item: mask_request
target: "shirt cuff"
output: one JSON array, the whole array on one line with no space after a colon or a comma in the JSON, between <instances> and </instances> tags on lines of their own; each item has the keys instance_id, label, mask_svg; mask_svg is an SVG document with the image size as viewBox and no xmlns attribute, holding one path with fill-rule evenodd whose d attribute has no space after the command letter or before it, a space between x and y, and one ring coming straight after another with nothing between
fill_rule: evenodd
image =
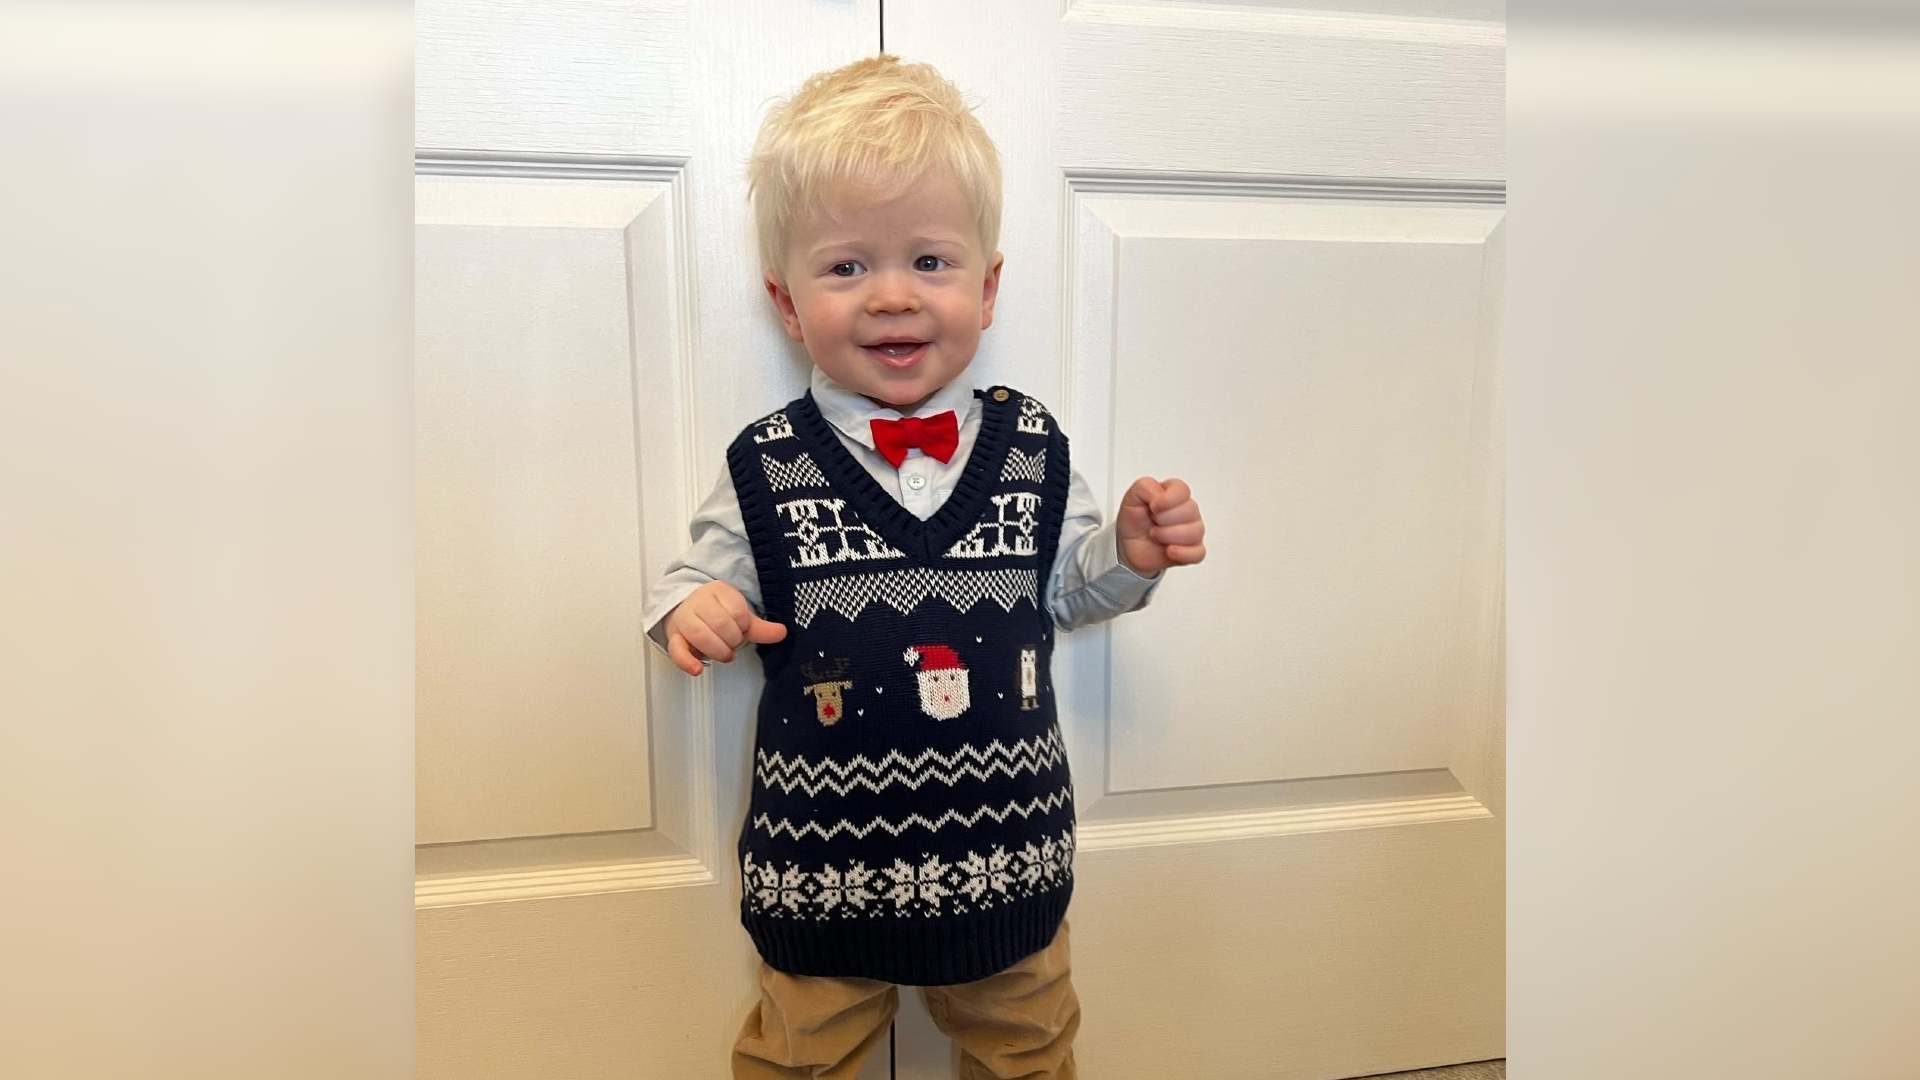
<instances>
[{"instance_id":1,"label":"shirt cuff","mask_svg":"<svg viewBox=\"0 0 1920 1080\"><path fill-rule=\"evenodd\" d=\"M1150 595L1165 576L1164 569L1150 576L1138 574L1119 559L1117 529L1110 521L1104 528L1108 536L1091 550L1098 561L1091 569L1098 571L1089 577L1089 585L1105 596L1126 605L1138 605Z\"/></svg>"}]
</instances>

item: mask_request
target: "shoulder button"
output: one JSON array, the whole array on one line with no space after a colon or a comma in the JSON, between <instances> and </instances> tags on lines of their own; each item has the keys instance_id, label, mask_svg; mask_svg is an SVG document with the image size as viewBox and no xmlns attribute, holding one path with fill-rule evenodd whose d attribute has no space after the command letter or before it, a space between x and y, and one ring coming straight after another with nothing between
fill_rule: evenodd
<instances>
[{"instance_id":1,"label":"shoulder button","mask_svg":"<svg viewBox=\"0 0 1920 1080\"><path fill-rule=\"evenodd\" d=\"M993 399L998 402L1003 402L1007 401L1010 395L1008 390L1004 388L998 388L993 393Z\"/></svg>"}]
</instances>

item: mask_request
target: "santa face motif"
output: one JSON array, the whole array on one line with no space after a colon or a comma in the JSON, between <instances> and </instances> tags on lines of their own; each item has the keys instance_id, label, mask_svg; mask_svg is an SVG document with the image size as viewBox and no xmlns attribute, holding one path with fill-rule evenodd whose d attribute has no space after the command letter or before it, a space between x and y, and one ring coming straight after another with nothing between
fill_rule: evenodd
<instances>
[{"instance_id":1,"label":"santa face motif","mask_svg":"<svg viewBox=\"0 0 1920 1080\"><path fill-rule=\"evenodd\" d=\"M953 649L943 644L925 644L907 649L902 657L908 665L915 667L922 710L928 715L941 720L956 718L970 706L970 694L967 668Z\"/></svg>"},{"instance_id":2,"label":"santa face motif","mask_svg":"<svg viewBox=\"0 0 1920 1080\"><path fill-rule=\"evenodd\" d=\"M970 699L966 669L949 669L937 671L923 671L918 675L920 700L923 711L938 719L951 719L958 716L970 706Z\"/></svg>"}]
</instances>

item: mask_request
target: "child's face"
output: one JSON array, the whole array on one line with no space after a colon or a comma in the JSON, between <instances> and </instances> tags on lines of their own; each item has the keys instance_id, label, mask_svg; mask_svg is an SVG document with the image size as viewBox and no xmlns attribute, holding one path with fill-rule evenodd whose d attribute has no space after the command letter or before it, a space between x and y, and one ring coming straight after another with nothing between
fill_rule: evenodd
<instances>
[{"instance_id":1,"label":"child's face","mask_svg":"<svg viewBox=\"0 0 1920 1080\"><path fill-rule=\"evenodd\" d=\"M770 273L765 282L790 337L804 343L814 363L835 383L907 414L964 371L977 349L981 331L991 325L1002 260L1000 253L985 253L968 204L956 182L935 173L909 186L903 194L886 200L853 191L830 201L825 211L801 218L788 241L784 286Z\"/></svg>"}]
</instances>

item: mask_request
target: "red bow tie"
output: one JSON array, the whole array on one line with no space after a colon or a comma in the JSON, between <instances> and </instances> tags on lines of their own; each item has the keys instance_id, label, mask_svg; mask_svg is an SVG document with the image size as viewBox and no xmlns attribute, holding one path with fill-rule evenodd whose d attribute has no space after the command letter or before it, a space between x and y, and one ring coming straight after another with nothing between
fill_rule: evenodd
<instances>
[{"instance_id":1,"label":"red bow tie","mask_svg":"<svg viewBox=\"0 0 1920 1080\"><path fill-rule=\"evenodd\" d=\"M949 410L927 417L911 417L898 420L874 419L870 421L876 448L891 465L898 468L904 460L909 449L917 447L943 462L950 460L958 445L958 425L955 411Z\"/></svg>"}]
</instances>

